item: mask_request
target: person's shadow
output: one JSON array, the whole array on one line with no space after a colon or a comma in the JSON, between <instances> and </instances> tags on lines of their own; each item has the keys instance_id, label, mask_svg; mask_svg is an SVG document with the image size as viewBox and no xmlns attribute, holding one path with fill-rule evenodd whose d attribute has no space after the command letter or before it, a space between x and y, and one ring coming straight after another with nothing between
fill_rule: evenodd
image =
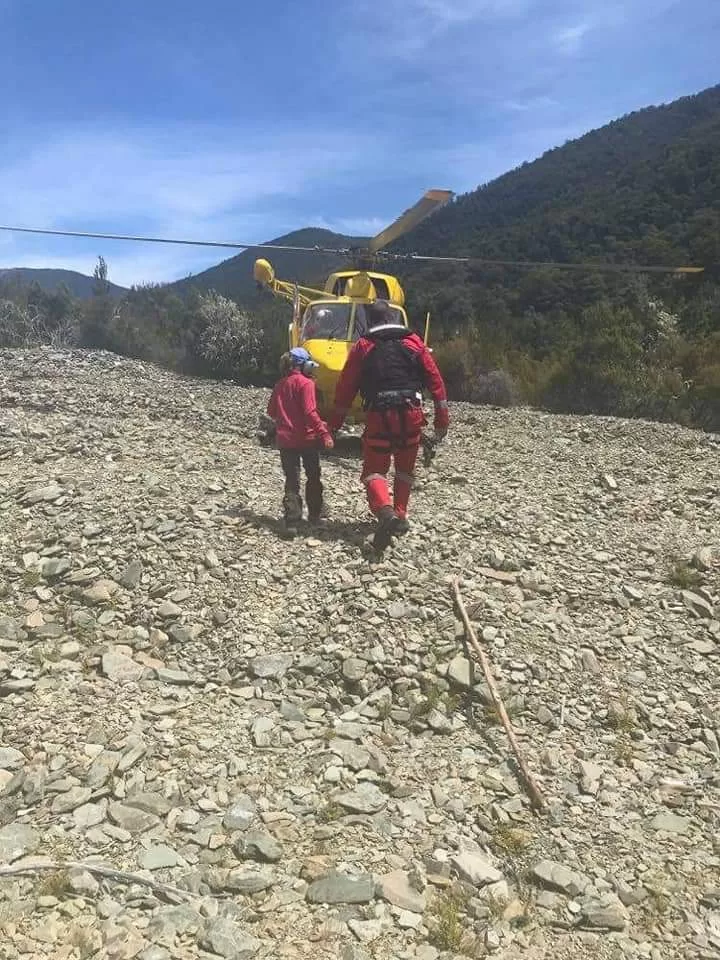
<instances>
[{"instance_id":1,"label":"person's shadow","mask_svg":"<svg viewBox=\"0 0 720 960\"><path fill-rule=\"evenodd\" d=\"M255 528L268 530L280 539L315 539L321 541L342 541L362 549L367 546L367 542L376 525L371 521L343 521L328 519L317 525L310 524L306 521L302 521L297 525L296 532L289 532L283 520L274 516L257 512L251 508L239 506L232 509L231 514L243 519Z\"/></svg>"}]
</instances>

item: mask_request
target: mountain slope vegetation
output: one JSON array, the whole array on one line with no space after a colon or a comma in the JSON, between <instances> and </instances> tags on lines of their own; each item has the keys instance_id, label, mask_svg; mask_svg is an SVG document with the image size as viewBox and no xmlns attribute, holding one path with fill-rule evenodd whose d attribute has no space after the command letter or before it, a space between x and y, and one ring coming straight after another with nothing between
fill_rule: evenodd
<instances>
[{"instance_id":1,"label":"mountain slope vegetation","mask_svg":"<svg viewBox=\"0 0 720 960\"><path fill-rule=\"evenodd\" d=\"M73 297L84 299L92 296L94 286L96 281L91 277L76 271L51 268L36 268L19 267L15 268L0 268L0 285L3 290L14 287L27 287L36 284L43 292L54 294L59 292L64 287ZM115 297L124 296L127 291L124 287L108 282L109 293Z\"/></svg>"}]
</instances>

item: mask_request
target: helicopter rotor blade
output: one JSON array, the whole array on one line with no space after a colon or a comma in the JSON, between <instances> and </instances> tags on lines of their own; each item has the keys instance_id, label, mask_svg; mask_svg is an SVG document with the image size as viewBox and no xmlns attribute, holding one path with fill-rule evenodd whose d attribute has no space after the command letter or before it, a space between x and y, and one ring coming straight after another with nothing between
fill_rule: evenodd
<instances>
[{"instance_id":1,"label":"helicopter rotor blade","mask_svg":"<svg viewBox=\"0 0 720 960\"><path fill-rule=\"evenodd\" d=\"M184 239L138 236L122 235L73 231L69 231L0 225L0 230L12 232L91 238L186 245L240 249L268 249L303 252L313 252L331 254L347 254L349 250L340 250L318 247L311 247L266 243L248 243L192 240Z\"/></svg>"},{"instance_id":2,"label":"helicopter rotor blade","mask_svg":"<svg viewBox=\"0 0 720 960\"><path fill-rule=\"evenodd\" d=\"M375 253L393 241L413 228L432 212L447 203L453 196L453 191L436 189L427 191L417 203L402 214L391 224L370 240L367 248L370 253Z\"/></svg>"},{"instance_id":3,"label":"helicopter rotor blade","mask_svg":"<svg viewBox=\"0 0 720 960\"><path fill-rule=\"evenodd\" d=\"M689 266L655 266L628 264L601 263L588 261L583 263L540 261L522 261L487 259L472 257L442 257L426 255L410 254L406 255L380 254L383 259L402 261L406 260L415 262L459 263L468 265L539 268L553 268L575 270L590 270L639 273L695 274L704 272L705 267Z\"/></svg>"},{"instance_id":4,"label":"helicopter rotor blade","mask_svg":"<svg viewBox=\"0 0 720 960\"><path fill-rule=\"evenodd\" d=\"M368 249L376 250L379 259L394 262L456 263L469 265L536 268L554 268L568 270L590 270L633 273L697 274L704 272L705 267L689 266L651 266L590 262L576 263L568 262L503 260L472 257L445 257L415 254L394 254L379 252L380 248L413 227L439 205L445 204L452 195L451 191L429 191L421 201L405 213L393 224L370 241ZM35 234L211 247L237 249L277 250L341 256L351 256L354 251L349 248L330 248L268 243L249 243L193 240L185 239L123 235L0 225L0 230Z\"/></svg>"}]
</instances>

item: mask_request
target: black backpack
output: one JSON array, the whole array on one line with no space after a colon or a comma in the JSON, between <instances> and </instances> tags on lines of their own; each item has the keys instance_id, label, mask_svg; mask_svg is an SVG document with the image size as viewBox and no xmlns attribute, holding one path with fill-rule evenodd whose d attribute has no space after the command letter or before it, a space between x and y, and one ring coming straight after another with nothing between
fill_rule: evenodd
<instances>
[{"instance_id":1,"label":"black backpack","mask_svg":"<svg viewBox=\"0 0 720 960\"><path fill-rule=\"evenodd\" d=\"M384 407L405 405L409 400L415 399L422 391L424 383L424 373L419 354L404 343L405 339L411 332L403 328L382 331L375 335L371 333L366 336L375 344L365 359L360 388L360 392L366 409L379 405Z\"/></svg>"}]
</instances>

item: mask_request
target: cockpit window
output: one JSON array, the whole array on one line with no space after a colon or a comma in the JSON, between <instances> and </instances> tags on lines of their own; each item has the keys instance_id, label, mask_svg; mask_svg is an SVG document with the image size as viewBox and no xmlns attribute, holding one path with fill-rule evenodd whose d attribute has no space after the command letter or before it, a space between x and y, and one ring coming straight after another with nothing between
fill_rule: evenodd
<instances>
[{"instance_id":1,"label":"cockpit window","mask_svg":"<svg viewBox=\"0 0 720 960\"><path fill-rule=\"evenodd\" d=\"M356 304L354 319L353 340L356 340L363 336L367 333L367 312L365 304ZM390 309L392 316L392 321L405 326L406 324L403 312L396 307L390 305Z\"/></svg>"},{"instance_id":2,"label":"cockpit window","mask_svg":"<svg viewBox=\"0 0 720 960\"><path fill-rule=\"evenodd\" d=\"M319 339L340 340L347 340L351 304L345 303L338 303L334 304L317 304L310 306L306 312L302 327L301 336L303 340Z\"/></svg>"},{"instance_id":3,"label":"cockpit window","mask_svg":"<svg viewBox=\"0 0 720 960\"><path fill-rule=\"evenodd\" d=\"M323 339L330 340L356 341L367 333L367 314L366 305L362 303L338 303L312 304L306 311L301 331L301 340ZM406 326L406 320L402 310L390 305L393 321ZM354 308L351 336L347 338L352 308Z\"/></svg>"}]
</instances>

